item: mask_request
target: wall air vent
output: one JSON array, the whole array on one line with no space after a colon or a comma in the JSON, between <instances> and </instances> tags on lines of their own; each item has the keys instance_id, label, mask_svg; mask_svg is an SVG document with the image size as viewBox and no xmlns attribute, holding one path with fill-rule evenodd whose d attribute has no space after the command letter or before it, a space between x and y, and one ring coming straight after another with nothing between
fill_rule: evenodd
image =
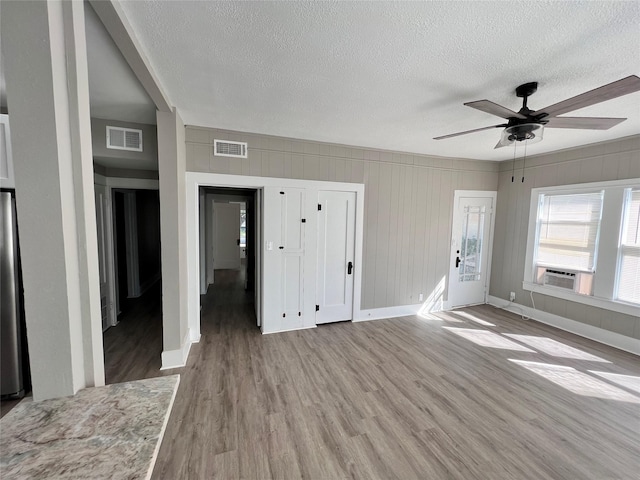
<instances>
[{"instance_id":1,"label":"wall air vent","mask_svg":"<svg viewBox=\"0 0 640 480\"><path fill-rule=\"evenodd\" d=\"M142 135L142 130L112 126L106 126L106 147L112 149L142 152L143 150Z\"/></svg>"},{"instance_id":2,"label":"wall air vent","mask_svg":"<svg viewBox=\"0 0 640 480\"><path fill-rule=\"evenodd\" d=\"M247 142L239 142L223 140L219 140L215 139L214 142L214 156L222 156L240 158L247 158L248 146Z\"/></svg>"}]
</instances>

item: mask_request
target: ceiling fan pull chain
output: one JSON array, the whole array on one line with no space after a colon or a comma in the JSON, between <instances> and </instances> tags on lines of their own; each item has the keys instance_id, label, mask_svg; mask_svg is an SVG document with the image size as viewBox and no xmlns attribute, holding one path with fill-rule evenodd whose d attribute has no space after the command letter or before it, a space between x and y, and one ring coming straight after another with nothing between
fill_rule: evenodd
<instances>
[{"instance_id":1,"label":"ceiling fan pull chain","mask_svg":"<svg viewBox=\"0 0 640 480\"><path fill-rule=\"evenodd\" d=\"M514 142L514 152L512 164L512 183L514 182L515 174L515 166L516 152L517 142Z\"/></svg>"},{"instance_id":2,"label":"ceiling fan pull chain","mask_svg":"<svg viewBox=\"0 0 640 480\"><path fill-rule=\"evenodd\" d=\"M524 183L525 175L526 156L526 153L528 140L525 140L525 144L523 160L523 164L522 177L521 182Z\"/></svg>"}]
</instances>

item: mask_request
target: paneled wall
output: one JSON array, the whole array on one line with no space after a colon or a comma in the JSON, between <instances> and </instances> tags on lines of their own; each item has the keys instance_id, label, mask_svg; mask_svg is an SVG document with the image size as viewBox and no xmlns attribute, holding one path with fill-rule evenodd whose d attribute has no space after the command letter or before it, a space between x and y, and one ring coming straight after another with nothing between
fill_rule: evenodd
<instances>
[{"instance_id":1,"label":"paneled wall","mask_svg":"<svg viewBox=\"0 0 640 480\"><path fill-rule=\"evenodd\" d=\"M521 161L515 164L515 182L511 183L512 171L512 162L500 163L496 225L490 294L508 300L510 291L516 291L516 303L532 306L529 293L522 289L524 273L531 188L633 178L640 178L640 136L633 136L617 141L598 144L577 149L572 149L532 158L526 160L525 181L521 183L523 165ZM534 298L537 309L635 338L640 338L640 318L535 293Z\"/></svg>"},{"instance_id":2,"label":"paneled wall","mask_svg":"<svg viewBox=\"0 0 640 480\"><path fill-rule=\"evenodd\" d=\"M499 163L417 155L269 136L195 127L186 127L187 171L361 183L365 184L365 220L363 262L362 309L418 304L420 292L427 298L443 277L447 275L454 189L497 190ZM213 156L212 146L214 138L218 139L249 142L248 159L237 159Z\"/></svg>"}]
</instances>

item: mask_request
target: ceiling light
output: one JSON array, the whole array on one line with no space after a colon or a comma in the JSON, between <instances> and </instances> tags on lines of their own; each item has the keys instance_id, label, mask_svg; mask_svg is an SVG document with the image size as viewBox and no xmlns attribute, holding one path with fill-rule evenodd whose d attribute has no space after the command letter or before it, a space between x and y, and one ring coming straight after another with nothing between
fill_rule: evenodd
<instances>
[{"instance_id":1,"label":"ceiling light","mask_svg":"<svg viewBox=\"0 0 640 480\"><path fill-rule=\"evenodd\" d=\"M529 144L537 143L541 141L543 137L543 132L544 128L543 125L534 123L528 123L508 127L503 130L500 143L505 146L510 145L516 142L526 141Z\"/></svg>"}]
</instances>

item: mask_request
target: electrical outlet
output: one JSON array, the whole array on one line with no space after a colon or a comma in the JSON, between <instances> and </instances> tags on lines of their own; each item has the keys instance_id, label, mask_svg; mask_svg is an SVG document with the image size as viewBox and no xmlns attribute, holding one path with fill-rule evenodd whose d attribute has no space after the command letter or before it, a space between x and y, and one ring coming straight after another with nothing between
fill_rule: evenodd
<instances>
[{"instance_id":1,"label":"electrical outlet","mask_svg":"<svg viewBox=\"0 0 640 480\"><path fill-rule=\"evenodd\" d=\"M423 295L421 292L419 295L419 301L423 301Z\"/></svg>"},{"instance_id":2,"label":"electrical outlet","mask_svg":"<svg viewBox=\"0 0 640 480\"><path fill-rule=\"evenodd\" d=\"M510 294L509 298L510 302L516 301L515 300L515 292L510 292Z\"/></svg>"}]
</instances>

